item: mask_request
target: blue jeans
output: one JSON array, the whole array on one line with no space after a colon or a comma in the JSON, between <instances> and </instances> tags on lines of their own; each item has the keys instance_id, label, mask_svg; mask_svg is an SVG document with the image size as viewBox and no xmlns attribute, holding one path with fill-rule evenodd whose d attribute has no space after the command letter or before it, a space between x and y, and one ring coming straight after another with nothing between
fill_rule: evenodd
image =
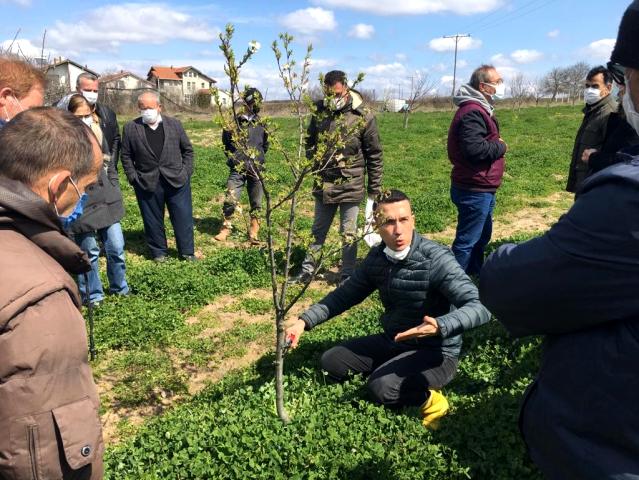
<instances>
[{"instance_id":1,"label":"blue jeans","mask_svg":"<svg viewBox=\"0 0 639 480\"><path fill-rule=\"evenodd\" d=\"M116 223L108 227L100 229L96 232L89 232L74 235L75 241L88 256L91 263L92 269L88 274L89 302L96 302L104 300L104 292L99 273L99 257L100 249L96 236L100 239L104 246L107 265L107 277L109 281L109 293L124 295L129 294L129 288L125 276L126 271L125 264L124 239L120 223ZM86 283L84 275L78 275L78 282L83 302L86 302Z\"/></svg>"},{"instance_id":2,"label":"blue jeans","mask_svg":"<svg viewBox=\"0 0 639 480\"><path fill-rule=\"evenodd\" d=\"M452 250L458 262L468 275L476 275L480 272L484 259L484 251L491 238L492 230L492 215L495 204L495 193L485 192L475 192L451 186L451 199L458 209L458 216L456 236L452 246Z\"/></svg>"}]
</instances>

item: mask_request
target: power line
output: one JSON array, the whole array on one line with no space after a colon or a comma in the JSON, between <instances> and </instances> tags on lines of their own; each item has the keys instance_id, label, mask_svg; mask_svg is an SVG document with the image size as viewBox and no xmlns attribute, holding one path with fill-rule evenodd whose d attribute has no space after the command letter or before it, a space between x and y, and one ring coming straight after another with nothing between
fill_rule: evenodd
<instances>
[{"instance_id":1,"label":"power line","mask_svg":"<svg viewBox=\"0 0 639 480\"><path fill-rule=\"evenodd\" d=\"M519 15L504 17L500 19L497 19L493 22L483 26L474 33L476 33L495 28L504 24L512 21L526 16L545 7L550 4L557 0L549 0L544 3L526 11L520 13ZM510 13L515 13L514 11Z\"/></svg>"},{"instance_id":2,"label":"power line","mask_svg":"<svg viewBox=\"0 0 639 480\"><path fill-rule=\"evenodd\" d=\"M487 14L482 17L471 22L462 28L467 31L471 29L471 27L476 28L484 28L482 24L486 24L499 21L506 18L514 15L529 7L538 2L544 0L530 0L524 4L512 10L505 12L502 10L495 10ZM497 15L497 18L489 18Z\"/></svg>"},{"instance_id":3,"label":"power line","mask_svg":"<svg viewBox=\"0 0 639 480\"><path fill-rule=\"evenodd\" d=\"M442 38L449 39L455 39L454 67L453 80L453 85L451 98L455 96L456 82L457 56L458 52L458 44L460 38L468 38L471 36L468 34L457 34L450 36L445 36Z\"/></svg>"}]
</instances>

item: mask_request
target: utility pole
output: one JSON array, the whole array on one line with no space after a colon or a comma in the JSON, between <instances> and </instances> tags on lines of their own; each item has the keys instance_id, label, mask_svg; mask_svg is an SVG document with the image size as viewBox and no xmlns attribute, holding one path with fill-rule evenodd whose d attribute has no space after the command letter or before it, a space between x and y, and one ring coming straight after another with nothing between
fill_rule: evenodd
<instances>
[{"instance_id":1,"label":"utility pole","mask_svg":"<svg viewBox=\"0 0 639 480\"><path fill-rule=\"evenodd\" d=\"M458 44L460 38L467 38L472 36L469 34L455 34L457 35L445 36L442 38L453 39L455 40L454 69L453 80L453 86L451 98L455 96L456 82L456 72L457 62Z\"/></svg>"}]
</instances>

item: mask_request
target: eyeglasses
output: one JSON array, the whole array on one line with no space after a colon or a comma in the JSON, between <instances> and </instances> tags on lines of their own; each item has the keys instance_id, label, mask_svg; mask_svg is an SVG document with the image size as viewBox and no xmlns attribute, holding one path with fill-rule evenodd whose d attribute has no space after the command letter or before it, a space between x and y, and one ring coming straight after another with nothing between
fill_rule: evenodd
<instances>
[{"instance_id":1,"label":"eyeglasses","mask_svg":"<svg viewBox=\"0 0 639 480\"><path fill-rule=\"evenodd\" d=\"M621 85L625 85L625 75L626 67L614 62L608 62L606 66L610 72L613 79L617 84Z\"/></svg>"}]
</instances>

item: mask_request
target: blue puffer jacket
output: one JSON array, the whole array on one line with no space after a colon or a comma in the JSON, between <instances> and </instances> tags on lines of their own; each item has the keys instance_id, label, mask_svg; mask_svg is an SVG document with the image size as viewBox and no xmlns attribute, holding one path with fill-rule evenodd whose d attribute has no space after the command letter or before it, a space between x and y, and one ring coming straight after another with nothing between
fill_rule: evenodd
<instances>
[{"instance_id":1,"label":"blue puffer jacket","mask_svg":"<svg viewBox=\"0 0 639 480\"><path fill-rule=\"evenodd\" d=\"M514 336L546 335L541 368L535 382L528 388L520 417L520 427L532 458L547 478L561 480L639 479L639 148L631 147L619 160L624 162L605 169L585 181L573 207L545 235L520 245L505 245L489 257L481 272L480 293L482 301Z\"/></svg>"},{"instance_id":2,"label":"blue puffer jacket","mask_svg":"<svg viewBox=\"0 0 639 480\"><path fill-rule=\"evenodd\" d=\"M318 303L312 306L300 316L308 330L360 303L377 289L385 310L380 320L386 334L392 339L398 333L420 325L426 315L436 318L442 335L406 341L419 347L439 348L444 355L455 357L459 355L462 343L461 332L489 322L490 314L479 302L477 288L461 268L448 248L424 238L415 231L407 259L395 263L389 260L383 251L385 247L384 243L372 249L361 265L345 284L333 291Z\"/></svg>"}]
</instances>

